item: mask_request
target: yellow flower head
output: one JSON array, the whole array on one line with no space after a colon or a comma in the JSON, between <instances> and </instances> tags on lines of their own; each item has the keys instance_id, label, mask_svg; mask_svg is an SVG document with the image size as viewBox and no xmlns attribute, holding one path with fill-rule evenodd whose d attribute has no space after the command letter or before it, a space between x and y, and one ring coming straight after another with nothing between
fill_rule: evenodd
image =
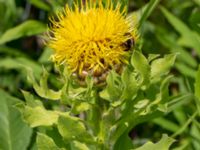
<instances>
[{"instance_id":1,"label":"yellow flower head","mask_svg":"<svg viewBox=\"0 0 200 150\"><path fill-rule=\"evenodd\" d=\"M64 11L58 13L57 17L59 21L55 21L55 19L51 19L52 24L53 24L50 30L53 33L50 35L49 46L56 51L55 52L52 57L54 61L60 64L65 64L68 66L72 73L76 73L80 75L83 72L91 73L92 74L95 72L104 72L114 67L119 66L127 62L127 56L129 53L130 46L137 38L136 27L132 26L132 20L128 19L125 15L126 9L120 11L121 7L119 3L114 7L112 2L109 0L107 0L107 4L103 5L101 1L98 3L91 2L91 1L81 5L75 4L74 9L69 8L69 6L65 7Z\"/></svg>"}]
</instances>

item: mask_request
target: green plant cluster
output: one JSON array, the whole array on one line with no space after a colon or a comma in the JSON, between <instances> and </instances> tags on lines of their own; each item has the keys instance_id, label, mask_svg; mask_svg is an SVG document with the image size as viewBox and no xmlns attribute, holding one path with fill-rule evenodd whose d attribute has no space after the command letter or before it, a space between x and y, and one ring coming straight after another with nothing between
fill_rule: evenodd
<instances>
[{"instance_id":1,"label":"green plant cluster","mask_svg":"<svg viewBox=\"0 0 200 150\"><path fill-rule=\"evenodd\" d=\"M141 123L164 114L172 110L171 107L175 107L181 99L180 97L176 98L169 96L168 87L171 76L167 76L170 68L173 64L175 60L175 55L169 54L162 58L156 58L160 55L150 55L147 60L140 52L136 51L132 54L131 65L127 66L122 73L121 76L113 71L111 71L107 78L107 84L106 88L93 85L93 79L88 76L86 80L87 86L83 87L77 84L69 74L66 68L60 70L61 76L60 80L62 85L61 90L57 91L48 88L47 80L48 78L48 74L45 69L39 85L30 73L29 77L35 90L40 97L57 102L53 110L47 110L44 106L44 104L28 92L22 91L26 100L26 106L23 102L17 105L20 110L25 121L32 127L41 127L42 132L39 131L37 135L37 147L42 150L47 145L40 140L46 138L46 140L53 141L52 138L57 142L58 138L50 135L48 135L49 130L55 134L60 136L59 142L60 146L69 149L87 149L134 149L133 145L128 136L128 134L133 127ZM163 141L165 149L174 141L172 139L165 136L165 141ZM57 145L51 141L52 145L48 145L50 149ZM165 66L162 65L164 62Z\"/></svg>"},{"instance_id":2,"label":"green plant cluster","mask_svg":"<svg viewBox=\"0 0 200 150\"><path fill-rule=\"evenodd\" d=\"M42 35L47 31L48 17L53 15L66 4L73 6L73 0L5 0L0 1L0 124L0 150L81 150L110 149L119 150L124 149L131 150L200 150L200 68L199 64L200 58L200 0L152 0L148 2L144 0L120 0L122 7L126 6L129 8L128 15L136 15L139 21L138 25L140 36L139 42L133 51L129 64L119 76L114 70L110 72L106 80L106 86L96 86L89 75L86 79L86 86L80 86L69 74L66 67L53 65L49 59L53 51L45 46Z\"/></svg>"}]
</instances>

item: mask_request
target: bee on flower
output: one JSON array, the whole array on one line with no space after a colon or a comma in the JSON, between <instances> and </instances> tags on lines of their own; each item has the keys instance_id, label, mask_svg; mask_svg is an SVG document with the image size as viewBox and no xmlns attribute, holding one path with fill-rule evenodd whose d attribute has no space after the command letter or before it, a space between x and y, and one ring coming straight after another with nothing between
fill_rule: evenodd
<instances>
[{"instance_id":1,"label":"bee on flower","mask_svg":"<svg viewBox=\"0 0 200 150\"><path fill-rule=\"evenodd\" d=\"M138 37L137 32L136 26L133 26L132 22L134 22L133 18L126 17L126 7L122 11L119 2L115 7L111 0L107 0L107 4L103 5L102 1L97 2L91 1L79 4L74 3L74 10L67 5L64 10L57 14L58 22L51 18L52 26L49 31L53 34L50 34L49 39L48 45L54 50L54 54L52 56L52 60L57 63L66 65L69 69L71 73L76 75L79 79L84 80L86 75L90 75L94 78L96 83L103 82L108 74L109 70L115 69L118 73L123 65L128 63L128 57L131 49Z\"/></svg>"}]
</instances>

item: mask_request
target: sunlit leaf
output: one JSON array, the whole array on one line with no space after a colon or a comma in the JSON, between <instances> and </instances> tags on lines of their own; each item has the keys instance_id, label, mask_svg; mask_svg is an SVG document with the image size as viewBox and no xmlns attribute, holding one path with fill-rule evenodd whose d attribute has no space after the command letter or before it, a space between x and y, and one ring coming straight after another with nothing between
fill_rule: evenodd
<instances>
[{"instance_id":1,"label":"sunlit leaf","mask_svg":"<svg viewBox=\"0 0 200 150\"><path fill-rule=\"evenodd\" d=\"M86 131L86 127L85 126L81 121L79 118L70 116L68 115L64 116L60 116L58 120L58 129L60 134L61 134L65 141L76 140L74 139L86 142L93 142L92 136Z\"/></svg>"},{"instance_id":2,"label":"sunlit leaf","mask_svg":"<svg viewBox=\"0 0 200 150\"><path fill-rule=\"evenodd\" d=\"M38 84L34 77L32 70L29 68L27 69L28 73L27 71L28 75L28 79L29 81L33 86L34 90L36 91L38 95L44 98L46 98L50 100L59 100L61 97L61 90L57 91L55 91L51 89L48 88L48 84L47 82L49 74L45 69L43 69L43 73L41 78L40 79L40 84Z\"/></svg>"},{"instance_id":3,"label":"sunlit leaf","mask_svg":"<svg viewBox=\"0 0 200 150\"><path fill-rule=\"evenodd\" d=\"M119 76L116 72L112 71L111 71L108 76L106 82L107 82L107 86L101 93L100 91L100 96L105 99L109 101L113 101L117 100L120 96L121 94L121 90L119 86L121 81L120 82L120 78Z\"/></svg>"},{"instance_id":4,"label":"sunlit leaf","mask_svg":"<svg viewBox=\"0 0 200 150\"><path fill-rule=\"evenodd\" d=\"M151 78L155 79L156 80L160 79L160 77L167 74L174 63L176 56L175 54L168 54L170 55L165 55L164 58L159 58L153 61L151 65Z\"/></svg>"},{"instance_id":5,"label":"sunlit leaf","mask_svg":"<svg viewBox=\"0 0 200 150\"><path fill-rule=\"evenodd\" d=\"M79 141L73 141L71 145L72 150L90 150L86 145L86 144L78 142Z\"/></svg>"},{"instance_id":6,"label":"sunlit leaf","mask_svg":"<svg viewBox=\"0 0 200 150\"><path fill-rule=\"evenodd\" d=\"M72 107L72 110L71 111L75 114L80 114L81 112L89 110L91 107L87 102L83 102L78 101L74 102L74 103Z\"/></svg>"},{"instance_id":7,"label":"sunlit leaf","mask_svg":"<svg viewBox=\"0 0 200 150\"><path fill-rule=\"evenodd\" d=\"M38 150L65 150L64 148L60 148L54 143L53 139L44 134L40 133L37 133L37 146Z\"/></svg>"},{"instance_id":8,"label":"sunlit leaf","mask_svg":"<svg viewBox=\"0 0 200 150\"><path fill-rule=\"evenodd\" d=\"M139 148L133 150L169 150L169 149L173 142L175 142L175 140L171 138L166 135L165 136L164 134L159 142L154 144L155 143L149 142L148 142Z\"/></svg>"},{"instance_id":9,"label":"sunlit leaf","mask_svg":"<svg viewBox=\"0 0 200 150\"><path fill-rule=\"evenodd\" d=\"M136 95L138 88L138 84L135 78L135 75L127 68L123 71L122 76L122 83L124 87L122 95L120 99L125 100L123 99L128 100L129 100L133 98L135 95L136 97Z\"/></svg>"},{"instance_id":10,"label":"sunlit leaf","mask_svg":"<svg viewBox=\"0 0 200 150\"><path fill-rule=\"evenodd\" d=\"M144 55L143 55L139 52L135 51L132 55L131 62L131 64L138 73L139 75L136 80L137 80L139 85L141 85L145 86L149 84L150 80L150 76L151 72L150 67L147 60Z\"/></svg>"},{"instance_id":11,"label":"sunlit leaf","mask_svg":"<svg viewBox=\"0 0 200 150\"><path fill-rule=\"evenodd\" d=\"M24 106L24 104L18 104L17 107L21 112L24 120L32 127L45 126L50 126L57 123L58 119L60 113L55 111L46 110L46 109L40 106L32 107L28 106Z\"/></svg>"}]
</instances>

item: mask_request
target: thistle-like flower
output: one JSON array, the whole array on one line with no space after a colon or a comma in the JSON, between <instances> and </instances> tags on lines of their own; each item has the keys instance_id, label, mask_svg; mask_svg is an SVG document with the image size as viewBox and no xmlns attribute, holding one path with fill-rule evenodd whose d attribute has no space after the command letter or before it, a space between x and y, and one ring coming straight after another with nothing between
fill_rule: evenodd
<instances>
[{"instance_id":1,"label":"thistle-like flower","mask_svg":"<svg viewBox=\"0 0 200 150\"><path fill-rule=\"evenodd\" d=\"M100 0L98 4L90 1L80 5L76 4L74 5L74 9L72 9L67 5L63 11L57 14L58 21L54 21L57 19L51 19L52 25L53 26L49 28L52 33L48 44L55 52L52 56L53 61L59 64L64 64L68 66L70 71L80 77L89 74L95 77L100 77L111 69L121 68L119 67L128 62L127 57L132 46L135 42L137 38L137 30L135 26L132 26L132 22L135 20L130 20L130 18L126 18L126 7L121 12L121 5L118 3L115 7L111 1L112 0L107 0L107 4L103 5Z\"/></svg>"}]
</instances>

